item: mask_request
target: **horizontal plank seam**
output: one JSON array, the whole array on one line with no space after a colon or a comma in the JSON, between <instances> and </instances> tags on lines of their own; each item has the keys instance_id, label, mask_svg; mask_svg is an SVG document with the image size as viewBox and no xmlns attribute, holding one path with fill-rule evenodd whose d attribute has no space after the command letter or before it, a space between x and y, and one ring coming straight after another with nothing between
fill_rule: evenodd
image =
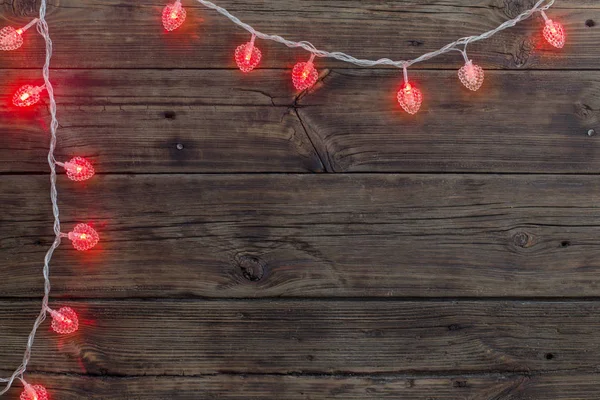
<instances>
[{"instance_id":1,"label":"horizontal plank seam","mask_svg":"<svg viewBox=\"0 0 600 400\"><path fill-rule=\"evenodd\" d=\"M330 302L363 303L367 302L422 303L451 303L455 302L470 303L491 303L496 302L513 303L559 304L564 303L600 303L600 296L590 296L576 297L572 296L562 297L536 296L528 297L524 296L490 297L455 296L451 297L416 297L412 296L406 297L387 296L375 297L371 296L367 297L261 297L205 297L201 296L187 297L142 297L83 297L63 296L56 300L60 302L67 300L85 303L100 302L111 302L115 303L136 301L143 302L170 303L178 302L182 303L209 302L230 302L235 303L240 302L267 303L306 302ZM39 297L22 297L0 296L0 302L39 302Z\"/></svg>"},{"instance_id":2,"label":"horizontal plank seam","mask_svg":"<svg viewBox=\"0 0 600 400\"><path fill-rule=\"evenodd\" d=\"M168 67L144 67L140 68L132 67L123 67L111 68L107 67L95 68L88 68L84 67L80 68L73 67L65 68L50 68L51 71L115 71L123 70L132 71L132 70L139 71L226 71L239 72L239 68L227 67L220 68L214 67L189 68L181 67L174 68ZM485 68L486 71L509 72L554 72L558 73L563 72L600 72L600 68L500 68L489 66ZM329 66L325 65L321 67L326 67L335 72L337 70L373 71L398 71L398 69L393 67L365 67L363 68L357 67ZM428 68L410 67L414 70L430 72L441 71L456 71L462 65L457 62L453 67L441 68ZM25 67L17 69L14 68L0 67L0 71L38 71L40 68L31 68ZM256 68L255 71L291 71L291 68Z\"/></svg>"},{"instance_id":3,"label":"horizontal plank seam","mask_svg":"<svg viewBox=\"0 0 600 400\"><path fill-rule=\"evenodd\" d=\"M254 172L250 171L206 172L129 172L125 171L121 172L97 172L94 176L117 176L121 175L130 176L207 176L215 175L222 176L228 175L233 176L257 176L264 175L301 176L308 175L321 176L334 175L339 176L360 175L381 176L396 175L401 176L416 175L423 176L432 175L430 176L442 175L446 176L453 175L457 176L468 175L495 176L535 176L546 177L550 176L563 177L577 177L600 176L600 172L591 172L587 173L583 172L558 172L554 173L536 172L507 172L485 171L396 171L355 171L333 172L316 172L308 171L304 172L266 171L263 172L259 171ZM28 171L18 172L13 171L9 172L0 172L0 176L47 176L49 172L39 171Z\"/></svg>"},{"instance_id":4,"label":"horizontal plank seam","mask_svg":"<svg viewBox=\"0 0 600 400\"><path fill-rule=\"evenodd\" d=\"M483 371L479 372L467 371L457 371L450 373L446 371L437 372L433 371L416 371L409 373L341 373L300 373L296 372L284 373L271 373L222 371L217 373L195 374L142 374L138 375L106 373L98 373L54 372L33 370L29 371L39 375L56 376L95 377L107 379L140 378L174 377L183 378L196 378L226 376L231 377L286 377L309 378L329 378L333 379L346 378L357 378L383 380L392 380L418 378L423 379L431 378L438 379L469 378L473 379L482 378L502 378L506 379L522 377L553 376L600 375L596 369L578 369L576 370L536 371L532 370L522 371Z\"/></svg>"}]
</instances>

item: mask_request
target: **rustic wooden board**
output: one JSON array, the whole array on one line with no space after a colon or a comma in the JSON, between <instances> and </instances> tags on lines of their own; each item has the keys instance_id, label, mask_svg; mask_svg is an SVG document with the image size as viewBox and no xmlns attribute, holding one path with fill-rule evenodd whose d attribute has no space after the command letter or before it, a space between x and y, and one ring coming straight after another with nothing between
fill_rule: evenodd
<instances>
[{"instance_id":1,"label":"rustic wooden board","mask_svg":"<svg viewBox=\"0 0 600 400\"><path fill-rule=\"evenodd\" d=\"M600 304L596 302L563 302L433 301L429 302L377 301L236 300L208 301L70 301L55 299L52 304L69 304L80 313L80 331L68 337L61 337L51 332L47 325L39 333L30 369L39 372L83 373L122 376L133 375L191 375L224 373L331 374L409 374L416 371L467 374L480 371L501 373L528 372L539 373L577 370L593 372L598 363L599 343L591 339L600 328ZM3 339L0 355L4 365L17 365L34 315L39 311L39 301L4 301L0 302L0 317Z\"/></svg>"},{"instance_id":2,"label":"rustic wooden board","mask_svg":"<svg viewBox=\"0 0 600 400\"><path fill-rule=\"evenodd\" d=\"M348 70L334 71L324 79L323 87L301 99L299 114L317 149L327 154L328 170L372 172L412 171L516 172L522 173L599 172L592 160L600 158L600 107L600 76L594 73L518 72L488 73L484 88L474 94L462 86L454 73L417 71L412 77L427 96L420 112L415 116L410 116L402 111L396 101L396 90L400 83L397 74L390 71L383 72Z\"/></svg>"},{"instance_id":3,"label":"rustic wooden board","mask_svg":"<svg viewBox=\"0 0 600 400\"><path fill-rule=\"evenodd\" d=\"M325 170L340 172L441 172L600 173L600 135L588 136L590 129L600 132L600 73L551 71L525 72L490 72L482 93L473 94L461 86L454 72L419 71L413 75L427 95L421 114L408 118L394 99L399 77L395 71L330 70L317 89L295 100L286 71L262 70L249 77L235 71L61 70L54 72L61 128L57 157L67 158L75 154L90 156L100 172L154 173L159 172L316 172ZM46 172L47 128L45 106L24 111L11 107L0 108L0 128L4 138L0 145L0 172ZM10 70L0 84L1 104L8 104L18 82L39 77L39 72Z\"/></svg>"},{"instance_id":4,"label":"rustic wooden board","mask_svg":"<svg viewBox=\"0 0 600 400\"><path fill-rule=\"evenodd\" d=\"M299 2L275 0L216 0L217 4L227 7L239 17L266 33L279 34L294 40L307 40L324 49L347 52L358 57L369 58L393 57L399 59L413 58L428 51L437 50L449 42L468 35L477 35L494 28L534 4L534 0L484 0L473 6L472 0L455 0L448 2L353 0L307 0ZM180 30L167 34L161 26L160 17L165 1L134 2L126 0L62 0L49 7L47 17L56 50L52 65L63 68L234 68L233 53L238 45L249 40L249 35L215 12L187 0L188 21ZM597 44L600 40L600 6L596 0L560 0L550 14L565 25L569 36L568 46L562 51L551 50L541 37L543 22L539 16L491 39L484 44L470 45L471 57L487 68L600 69L600 59L597 55ZM43 42L32 30L22 51L5 54L0 59L0 68L30 67L38 68L43 59ZM0 4L1 25L23 25L36 15L38 6L36 0L17 0ZM307 58L305 52L290 50L281 45L259 42L264 54L262 67L289 68L298 60ZM432 60L415 68L457 68L462 60L458 53ZM329 60L318 60L321 67L343 65ZM588 27L586 21L595 21L596 25Z\"/></svg>"},{"instance_id":5,"label":"rustic wooden board","mask_svg":"<svg viewBox=\"0 0 600 400\"><path fill-rule=\"evenodd\" d=\"M551 50L541 39L539 17L470 48L470 57L486 69L486 85L472 95L459 85L455 70L463 63L457 52L416 66L411 76L426 93L421 113L408 119L394 101L401 74L390 68L361 69L329 60L317 59L321 80L310 93L295 93L290 82L290 67L307 54L260 41L264 59L260 69L246 76L235 69L231 52L249 36L213 12L186 0L190 20L179 32L163 33L158 17L166 1L62 0L49 5L48 20L55 47L52 75L59 105L60 130L57 157L62 160L78 154L90 157L100 173L94 180L77 184L58 178L64 232L81 220L96 224L102 243L90 253L75 252L66 241L52 261L52 306L67 304L79 310L82 328L75 336L57 337L44 322L34 346L30 380L48 386L53 399L295 399L596 400L600 386L597 332L600 322L599 172L600 92L600 4L594 0L558 0L550 15L566 25L569 41L564 51ZM27 334L40 307L42 258L52 239L46 155L48 142L47 105L17 111L9 99L20 83L40 83L44 43L32 29L23 49L0 56L0 277L0 377L8 376L21 360ZM329 0L215 0L261 30L364 57L412 58L461 36L481 33L516 15L535 0L454 0L450 2ZM38 0L0 2L0 26L24 24L38 12ZM6 398L18 398L18 385ZM331 176L309 172L346 172Z\"/></svg>"},{"instance_id":6,"label":"rustic wooden board","mask_svg":"<svg viewBox=\"0 0 600 400\"><path fill-rule=\"evenodd\" d=\"M338 376L220 375L186 377L176 376L141 377L106 377L71 375L32 374L30 380L48 385L52 398L67 400L98 398L104 400L130 399L145 400L165 399L176 400L206 399L237 400L315 400L320 399L365 400L395 399L412 400L434 399L453 400L475 399L480 400L527 400L545 398L556 400L596 400L600 384L596 374L573 373L568 375L562 374L540 375L504 375L493 374L482 376L421 377L417 376L381 376L359 377ZM13 389L6 398L18 398L19 390Z\"/></svg>"},{"instance_id":7,"label":"rustic wooden board","mask_svg":"<svg viewBox=\"0 0 600 400\"><path fill-rule=\"evenodd\" d=\"M67 242L56 254L53 264L53 293L60 297L262 297L267 296L320 297L501 297L559 297L600 296L600 246L598 239L600 185L596 176L502 175L270 175L104 175L81 185L62 178L59 183L62 221L66 232L78 221L94 222L102 238L99 248L86 253L75 252ZM0 180L0 201L4 208L0 218L0 274L12 284L0 286L0 296L37 296L41 289L40 263L52 237L46 176L3 176Z\"/></svg>"}]
</instances>

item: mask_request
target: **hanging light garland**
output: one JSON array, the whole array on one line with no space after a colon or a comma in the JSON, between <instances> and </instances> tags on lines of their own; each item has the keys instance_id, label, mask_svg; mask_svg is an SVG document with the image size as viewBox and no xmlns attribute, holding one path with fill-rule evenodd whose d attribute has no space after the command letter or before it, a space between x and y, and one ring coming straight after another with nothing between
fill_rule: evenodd
<instances>
[{"instance_id":1,"label":"hanging light garland","mask_svg":"<svg viewBox=\"0 0 600 400\"><path fill-rule=\"evenodd\" d=\"M65 234L60 231L60 225L57 188L57 167L64 168L66 176L73 181L84 181L94 176L95 171L90 161L82 157L75 157L64 163L57 161L53 155L56 147L58 122L56 115L56 104L52 85L50 81L50 62L52 54L52 43L49 35L48 26L45 19L47 0L41 0L39 18L34 19L23 28L15 29L11 27L0 28L0 51L11 51L20 48L23 43L23 34L35 24L46 43L46 60L42 71L44 82L42 86L26 85L19 88L12 97L12 103L18 107L27 107L35 105L40 101L41 93L45 90L48 95L51 118L50 129L50 146L48 156L50 171L52 210L53 208L55 238L44 259L43 271L44 281L44 293L41 310L35 321L27 342L26 348L21 365L17 368L9 378L0 378L0 382L5 382L6 386L0 391L0 395L6 393L10 388L15 380L20 380L23 385L23 390L20 396L20 400L48 400L49 396L45 387L38 384L30 384L23 378L29 362L34 341L37 331L49 314L51 318L51 329L58 334L67 335L76 332L79 328L79 319L76 312L70 307L61 307L57 310L49 308L50 282L49 277L50 261L54 252L64 238L68 238L76 250L83 251L92 249L99 241L99 234L89 225L81 223L76 225L70 232Z\"/></svg>"},{"instance_id":2,"label":"hanging light garland","mask_svg":"<svg viewBox=\"0 0 600 400\"><path fill-rule=\"evenodd\" d=\"M387 58L383 58L375 60L359 59L342 52L331 52L320 50L309 42L305 41L294 42L277 35L271 35L260 32L233 15L227 10L207 0L195 0L201 4L220 13L252 35L252 41L238 47L235 52L235 61L242 72L249 72L259 64L262 55L255 45L255 39L271 40L285 45L291 48L301 48L311 53L309 61L297 63L292 70L292 81L295 88L300 91L310 89L318 80L318 72L314 64L315 57L325 57L332 58L359 66L370 67L381 65L394 66L404 70L404 82L397 94L398 103L408 114L416 114L419 110L424 98L423 93L412 83L408 82L406 69L413 65L452 51L461 51L465 59L465 65L458 70L459 81L467 88L472 91L478 91L483 84L485 74L483 69L471 61L466 54L466 48L468 44L489 38L499 32L509 28L537 13L541 14L545 21L543 32L545 38L553 47L561 48L565 45L566 37L564 29L562 25L548 18L545 12L554 4L555 0L538 0L534 6L513 19L505 22L494 29L480 35L464 37L446 45L438 50L424 54L415 59L397 61ZM165 6L162 17L164 28L170 31L180 27L185 19L185 11L181 4L181 0Z\"/></svg>"},{"instance_id":3,"label":"hanging light garland","mask_svg":"<svg viewBox=\"0 0 600 400\"><path fill-rule=\"evenodd\" d=\"M7 27L0 29L0 51L11 51L19 49L23 44L23 34L35 24L46 43L46 58L43 70L44 84L40 86L27 85L20 87L11 99L16 107L29 107L38 103L45 89L48 95L51 118L50 131L51 135L48 159L50 169L52 210L53 208L55 238L44 259L43 272L45 283L41 310L30 333L22 363L9 378L0 378L6 385L0 394L6 393L17 378L24 386L19 400L49 400L48 392L42 385L30 385L24 378L37 330L49 314L52 318L51 327L54 332L63 335L71 334L79 330L79 318L71 307L61 307L57 311L48 306L50 290L49 270L51 257L63 238L68 238L77 251L88 251L98 244L99 236L96 230L88 224L79 223L67 234L61 232L57 196L57 166L63 168L67 177L73 181L82 181L92 178L95 173L93 165L84 157L74 157L66 162L58 162L54 156L57 140L58 121L56 114L56 103L50 77L50 62L52 55L52 43L45 18L47 0L41 0L39 16L23 27L18 29ZM550 19L545 12L554 4L555 0L540 0L529 10L491 30L480 35L461 38L436 51L424 54L415 59L406 61L394 61L388 58L373 60L359 59L341 52L329 52L318 49L307 41L293 42L276 35L263 34L222 8L207 0L196 0L201 4L220 13L251 34L251 40L235 49L234 58L239 69L246 73L256 68L262 60L262 53L256 45L256 39L271 40L293 48L301 48L311 53L307 62L299 62L292 68L292 83L297 90L303 91L312 88L318 80L319 75L314 63L316 57L327 57L364 67L383 65L394 66L403 70L403 81L397 93L397 100L403 110L410 114L417 114L423 102L423 93L408 77L408 67L451 51L460 51L466 63L458 70L459 81L469 90L474 91L481 89L485 76L484 70L469 59L466 52L468 44L488 38L501 31L509 28L539 12L545 21L543 36L554 47L563 48L566 42L565 30L561 24ZM165 29L170 32L182 26L186 19L186 11L179 0L164 7L162 14L162 22Z\"/></svg>"}]
</instances>

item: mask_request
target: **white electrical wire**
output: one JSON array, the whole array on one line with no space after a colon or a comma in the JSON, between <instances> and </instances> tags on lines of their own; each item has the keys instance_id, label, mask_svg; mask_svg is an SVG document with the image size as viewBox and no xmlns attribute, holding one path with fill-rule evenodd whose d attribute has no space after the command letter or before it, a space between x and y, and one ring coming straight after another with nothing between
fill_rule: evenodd
<instances>
[{"instance_id":1,"label":"white electrical wire","mask_svg":"<svg viewBox=\"0 0 600 400\"><path fill-rule=\"evenodd\" d=\"M388 58L383 58L375 60L363 59L356 58L343 52L330 52L317 49L312 43L305 41L301 41L297 42L288 40L278 35L271 35L260 32L233 15L226 9L215 4L207 0L196 0L201 4L208 8L215 10L226 17L234 23L259 38L274 41L285 45L291 48L301 48L312 53L317 56L331 58L363 67L371 67L379 65L388 65L400 68L406 68L412 65L435 57L453 50L457 50L459 46L467 46L467 44L481 40L487 39L499 32L514 26L518 23L530 17L537 12L542 12L547 10L554 5L555 0L540 0L530 9L522 13L514 19L505 22L494 29L477 36L470 36L461 38L435 51L424 54L417 58L412 60L405 60L395 61Z\"/></svg>"},{"instance_id":2,"label":"white electrical wire","mask_svg":"<svg viewBox=\"0 0 600 400\"><path fill-rule=\"evenodd\" d=\"M6 382L5 388L0 391L0 395L6 393L12 385L15 379L24 380L24 375L27 365L30 360L32 348L37 330L46 318L50 291L50 281L49 277L50 261L55 250L59 245L61 241L59 210L57 201L56 172L56 161L54 155L57 139L57 134L58 122L56 114L56 104L52 85L50 81L50 62L52 55L52 42L50 37L47 23L45 19L47 0L41 0L39 12L39 20L37 23L37 30L44 39L46 46L46 52L45 63L42 71L45 83L45 87L48 93L50 104L51 121L50 126L51 136L48 157L48 161L50 168L50 194L52 205L54 220L54 229L55 237L51 246L45 255L43 268L44 286L44 294L41 309L39 314L35 321L27 341L26 347L21 364L8 379L0 378L0 382Z\"/></svg>"},{"instance_id":3,"label":"white electrical wire","mask_svg":"<svg viewBox=\"0 0 600 400\"><path fill-rule=\"evenodd\" d=\"M1 396L8 391L16 379L24 380L24 374L31 357L32 348L37 330L46 318L50 291L50 261L55 250L60 244L62 235L60 231L60 225L56 179L56 167L57 163L54 156L57 140L57 132L58 124L56 103L50 78L50 63L52 55L52 43L45 18L47 0L41 0L37 30L44 39L46 44L46 56L43 68L43 76L50 103L51 122L50 126L51 136L48 157L48 161L50 168L50 194L54 219L54 228L55 238L44 259L43 271L44 283L44 294L40 312L29 335L22 363L9 378L0 378L0 382L5 382L6 386L0 392ZM505 29L512 27L536 13L545 11L552 7L556 0L539 0L534 7L522 13L514 19L505 22L494 29L477 36L470 36L461 38L435 51L424 54L412 60L406 60L394 61L388 58L382 58L377 60L359 59L342 52L330 52L318 49L308 41L293 42L277 35L269 35L256 30L233 15L227 10L207 0L196 0L201 4L220 13L237 25L259 38L281 43L291 48L302 48L319 57L325 57L332 58L359 66L366 67L381 65L388 65L404 69L416 63L422 62L451 51L457 50L464 54L466 46L470 43L486 39ZM463 46L462 50L457 47Z\"/></svg>"}]
</instances>

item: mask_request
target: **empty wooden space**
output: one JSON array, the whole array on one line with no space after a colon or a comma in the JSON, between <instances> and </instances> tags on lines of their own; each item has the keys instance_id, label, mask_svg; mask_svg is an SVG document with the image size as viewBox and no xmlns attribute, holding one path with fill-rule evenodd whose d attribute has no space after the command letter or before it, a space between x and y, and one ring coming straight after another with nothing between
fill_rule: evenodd
<instances>
[{"instance_id":1,"label":"empty wooden space","mask_svg":"<svg viewBox=\"0 0 600 400\"><path fill-rule=\"evenodd\" d=\"M55 48L52 72L60 122L57 159L89 156L99 173L90 181L75 183L60 175L58 185L63 231L82 221L94 224L101 236L100 246L87 253L77 252L65 241L53 258L51 305L69 305L80 311L81 329L74 335L58 337L44 323L38 335L28 373L31 380L46 385L53 400L92 399L396 400L597 400L600 389L600 203L600 4L594 0L557 0L550 13L568 29L568 46L558 52L542 42L540 16L470 47L470 57L486 69L486 81L479 93L468 93L455 75L463 60L457 52L415 66L411 73L426 95L422 110L414 118L403 114L395 99L402 72L392 68L363 69L327 59L316 60L321 76L313 90L294 92L289 69L307 53L260 41L264 59L259 69L244 75L235 67L232 51L250 35L192 0L184 0L189 19L179 31L164 33L159 14L167 1L87 0L51 0L47 18ZM44 49L42 38L31 29L21 50L0 54L0 377L7 377L19 364L43 291L42 262L53 237L47 160L49 111L47 103L22 111L8 104L13 92L24 82L40 83ZM536 3L532 0L436 1L280 0L214 0L260 30L366 58L410 59L457 38L489 30ZM39 0L13 0L0 3L0 27L24 25L37 14ZM5 397L17 400L21 388L16 385Z\"/></svg>"}]
</instances>

